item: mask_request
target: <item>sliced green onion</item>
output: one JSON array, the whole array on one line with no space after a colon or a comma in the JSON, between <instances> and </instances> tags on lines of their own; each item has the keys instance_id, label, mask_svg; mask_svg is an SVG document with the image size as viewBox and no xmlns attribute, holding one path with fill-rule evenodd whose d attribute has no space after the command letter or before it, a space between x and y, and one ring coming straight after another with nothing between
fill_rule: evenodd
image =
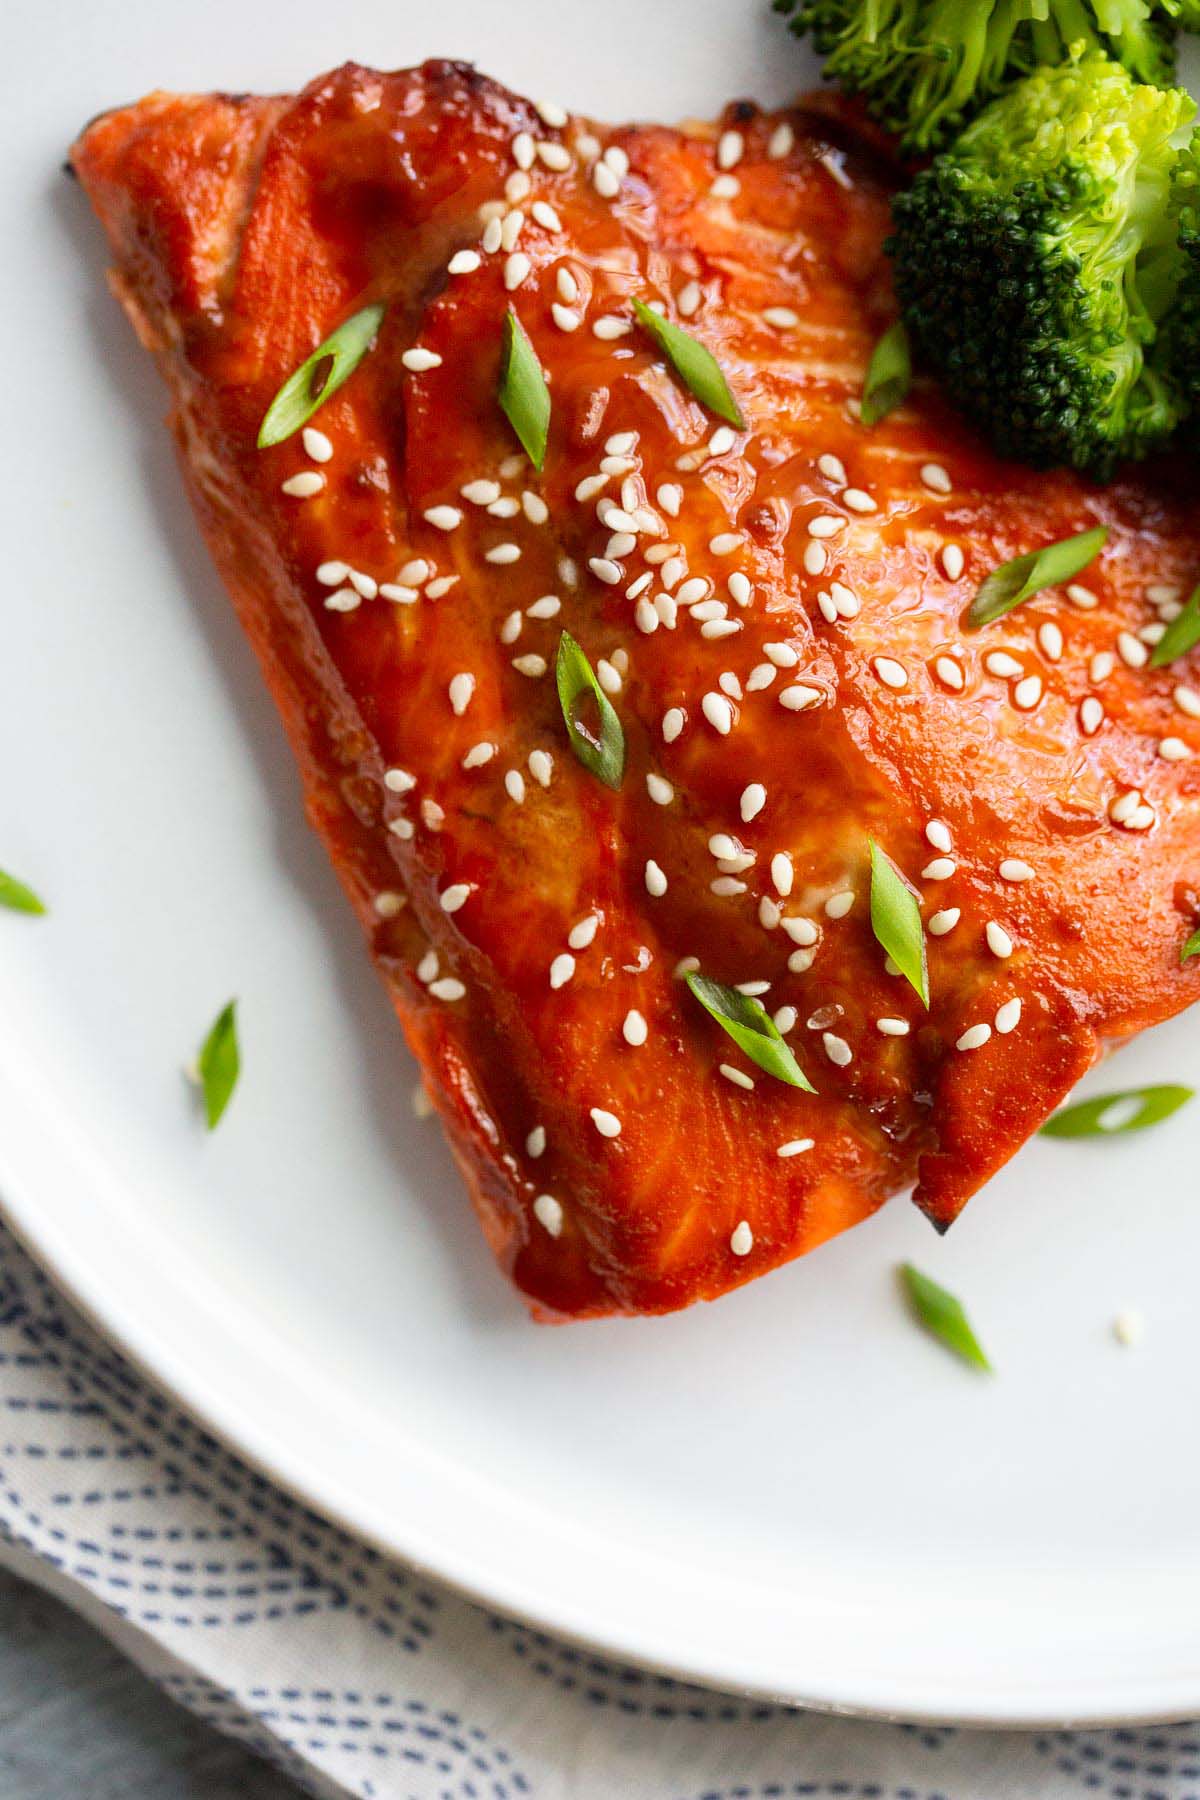
<instances>
[{"instance_id":1,"label":"sliced green onion","mask_svg":"<svg viewBox=\"0 0 1200 1800\"><path fill-rule=\"evenodd\" d=\"M1153 648L1149 661L1150 668L1160 668L1183 656L1200 641L1200 586L1196 586L1179 615L1168 626L1163 636Z\"/></svg>"},{"instance_id":2,"label":"sliced green onion","mask_svg":"<svg viewBox=\"0 0 1200 1800\"><path fill-rule=\"evenodd\" d=\"M203 1093L208 1130L215 1128L226 1108L235 1088L240 1070L240 1058L235 1015L236 1001L231 1000L218 1015L198 1054L196 1068Z\"/></svg>"},{"instance_id":3,"label":"sliced green onion","mask_svg":"<svg viewBox=\"0 0 1200 1800\"><path fill-rule=\"evenodd\" d=\"M33 915L43 915L46 911L45 904L31 888L15 877L0 870L0 906L16 911Z\"/></svg>"},{"instance_id":4,"label":"sliced green onion","mask_svg":"<svg viewBox=\"0 0 1200 1800\"><path fill-rule=\"evenodd\" d=\"M1106 541L1107 528L1098 526L1012 560L991 572L980 586L967 615L967 628L976 629L1003 616L1042 589L1069 581L1093 561Z\"/></svg>"},{"instance_id":5,"label":"sliced green onion","mask_svg":"<svg viewBox=\"0 0 1200 1800\"><path fill-rule=\"evenodd\" d=\"M916 1318L925 1329L948 1349L979 1370L991 1373L991 1365L976 1337L960 1301L955 1296L918 1270L910 1263L904 1263L899 1272L903 1289Z\"/></svg>"},{"instance_id":6,"label":"sliced green onion","mask_svg":"<svg viewBox=\"0 0 1200 1800\"><path fill-rule=\"evenodd\" d=\"M1109 1093L1076 1103L1058 1111L1041 1128L1041 1135L1058 1138L1103 1137L1144 1129L1169 1117L1193 1098L1194 1091L1186 1086L1167 1084Z\"/></svg>"},{"instance_id":7,"label":"sliced green onion","mask_svg":"<svg viewBox=\"0 0 1200 1800\"><path fill-rule=\"evenodd\" d=\"M1192 957L1200 953L1200 929L1196 929L1183 945L1180 954L1180 965L1184 964Z\"/></svg>"},{"instance_id":8,"label":"sliced green onion","mask_svg":"<svg viewBox=\"0 0 1200 1800\"><path fill-rule=\"evenodd\" d=\"M759 1000L742 994L736 988L713 981L697 973L689 973L686 978L690 991L752 1061L766 1073L788 1084L811 1093L816 1092L800 1068L793 1054Z\"/></svg>"},{"instance_id":9,"label":"sliced green onion","mask_svg":"<svg viewBox=\"0 0 1200 1800\"><path fill-rule=\"evenodd\" d=\"M880 338L871 355L864 382L860 412L862 423L868 426L876 424L905 400L911 384L911 360L908 334L904 322L897 320Z\"/></svg>"},{"instance_id":10,"label":"sliced green onion","mask_svg":"<svg viewBox=\"0 0 1200 1800\"><path fill-rule=\"evenodd\" d=\"M745 421L717 361L706 347L682 328L672 323L641 300L635 299L632 303L637 320L665 354L689 390L709 411L739 429L745 429Z\"/></svg>"},{"instance_id":11,"label":"sliced green onion","mask_svg":"<svg viewBox=\"0 0 1200 1800\"><path fill-rule=\"evenodd\" d=\"M573 752L586 769L612 790L619 790L624 773L625 741L620 719L603 691L583 650L565 629L560 636L556 664L556 679L561 708ZM595 735L579 719L580 702L589 694L594 698L599 716L599 736Z\"/></svg>"},{"instance_id":12,"label":"sliced green onion","mask_svg":"<svg viewBox=\"0 0 1200 1800\"><path fill-rule=\"evenodd\" d=\"M870 916L874 936L928 1008L929 992L926 941L917 892L887 854L872 840L868 840L871 859Z\"/></svg>"},{"instance_id":13,"label":"sliced green onion","mask_svg":"<svg viewBox=\"0 0 1200 1800\"><path fill-rule=\"evenodd\" d=\"M372 304L353 314L331 333L280 387L264 417L258 434L257 445L262 448L282 442L298 431L350 376L374 344L385 310L384 305Z\"/></svg>"},{"instance_id":14,"label":"sliced green onion","mask_svg":"<svg viewBox=\"0 0 1200 1800\"><path fill-rule=\"evenodd\" d=\"M499 403L535 468L540 471L544 465L551 408L550 395L542 368L528 336L511 305L505 319L498 393Z\"/></svg>"}]
</instances>

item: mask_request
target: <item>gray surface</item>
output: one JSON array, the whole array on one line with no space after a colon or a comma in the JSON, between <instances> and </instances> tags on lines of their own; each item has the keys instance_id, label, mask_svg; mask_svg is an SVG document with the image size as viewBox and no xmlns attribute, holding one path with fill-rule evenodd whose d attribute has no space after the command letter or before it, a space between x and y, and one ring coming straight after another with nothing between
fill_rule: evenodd
<instances>
[{"instance_id":1,"label":"gray surface","mask_svg":"<svg viewBox=\"0 0 1200 1800\"><path fill-rule=\"evenodd\" d=\"M169 1701L92 1630L55 1601L0 1570L0 1795L5 1800L297 1800L301 1790Z\"/></svg>"}]
</instances>

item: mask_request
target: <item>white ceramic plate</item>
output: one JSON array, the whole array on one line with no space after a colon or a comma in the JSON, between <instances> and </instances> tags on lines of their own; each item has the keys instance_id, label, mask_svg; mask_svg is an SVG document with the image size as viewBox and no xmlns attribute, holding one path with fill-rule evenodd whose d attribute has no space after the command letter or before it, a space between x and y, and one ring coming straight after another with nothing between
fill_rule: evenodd
<instances>
[{"instance_id":1,"label":"white ceramic plate","mask_svg":"<svg viewBox=\"0 0 1200 1800\"><path fill-rule=\"evenodd\" d=\"M1029 1147L941 1243L905 1202L798 1265L718 1304L667 1320L536 1329L493 1268L435 1128L410 1116L413 1070L323 855L306 831L282 734L185 506L162 425L165 395L102 283L103 249L80 192L57 172L66 143L88 115L154 87L288 88L347 55L396 67L434 53L463 55L516 86L604 116L704 114L743 92L777 102L810 74L760 0L541 0L339 1L9 1L0 124L3 362L4 645L0 665L0 864L33 879L54 907L40 924L0 913L0 1182L9 1219L105 1328L243 1452L344 1524L491 1602L601 1647L701 1679L821 1704L1000 1723L1183 1714L1200 1711L1200 1390L1198 1108L1139 1140ZM976 1379L914 1330L895 1301L892 1266L907 1255L964 1293L1001 1373ZM230 993L242 998L245 1079L218 1134L200 1131L178 1070ZM1200 1043L1186 1018L1135 1045L1108 1079L1200 1079ZM1144 1348L1119 1351L1109 1323L1124 1302L1146 1313Z\"/></svg>"}]
</instances>

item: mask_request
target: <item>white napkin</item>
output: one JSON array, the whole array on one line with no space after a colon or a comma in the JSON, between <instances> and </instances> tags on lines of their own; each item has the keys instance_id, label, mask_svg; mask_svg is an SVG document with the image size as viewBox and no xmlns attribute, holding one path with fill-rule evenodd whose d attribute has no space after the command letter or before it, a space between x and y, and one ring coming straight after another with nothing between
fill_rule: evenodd
<instances>
[{"instance_id":1,"label":"white napkin","mask_svg":"<svg viewBox=\"0 0 1200 1800\"><path fill-rule=\"evenodd\" d=\"M1199 1800L1200 1730L1195 1726L1005 1734L868 1723L812 1715L694 1688L613 1663L470 1605L357 1543L271 1486L176 1409L79 1318L7 1232L0 1226L0 1408L7 1423L0 1459L0 1562L48 1587L95 1623L174 1699L263 1754L315 1795L385 1800L931 1800Z\"/></svg>"}]
</instances>

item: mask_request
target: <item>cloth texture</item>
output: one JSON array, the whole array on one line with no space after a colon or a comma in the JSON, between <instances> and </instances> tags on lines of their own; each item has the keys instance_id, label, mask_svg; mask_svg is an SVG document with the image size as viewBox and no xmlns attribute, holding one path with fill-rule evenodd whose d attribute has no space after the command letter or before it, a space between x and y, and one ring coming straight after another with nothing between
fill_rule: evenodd
<instances>
[{"instance_id":1,"label":"cloth texture","mask_svg":"<svg viewBox=\"0 0 1200 1800\"><path fill-rule=\"evenodd\" d=\"M1200 1800L1200 1726L1012 1734L875 1723L826 1717L706 1691L612 1662L469 1604L354 1540L273 1487L197 1425L80 1318L8 1232L0 1227L0 1562L41 1583L93 1621L169 1695L287 1771L304 1791L332 1800L826 1800Z\"/></svg>"}]
</instances>

